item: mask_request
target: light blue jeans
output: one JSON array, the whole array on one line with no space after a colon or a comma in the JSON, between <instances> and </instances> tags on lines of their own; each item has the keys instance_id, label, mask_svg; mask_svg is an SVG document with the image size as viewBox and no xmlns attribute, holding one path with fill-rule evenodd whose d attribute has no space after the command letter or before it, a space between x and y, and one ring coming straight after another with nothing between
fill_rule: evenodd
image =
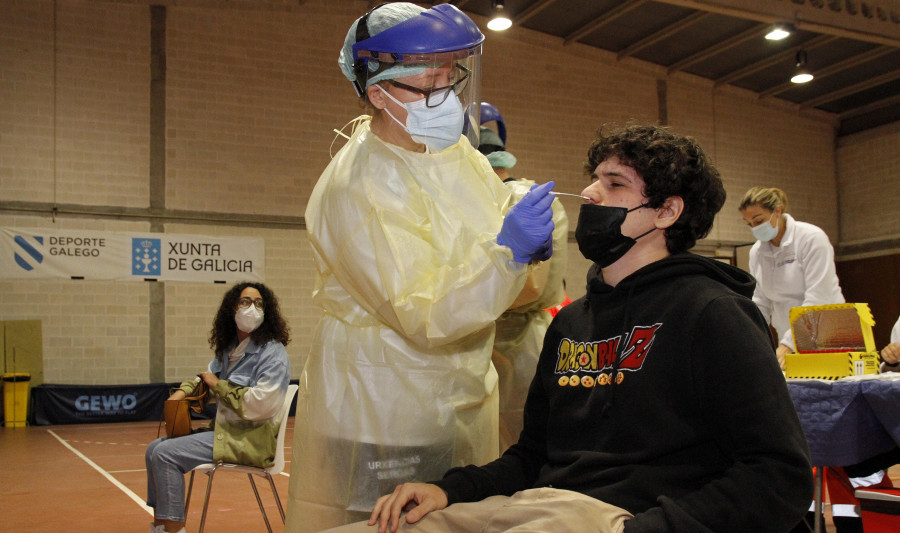
<instances>
[{"instance_id":1,"label":"light blue jeans","mask_svg":"<svg viewBox=\"0 0 900 533\"><path fill-rule=\"evenodd\" d=\"M154 515L156 519L178 522L185 521L184 509L185 505L185 480L184 475L198 465L213 462L213 451L214 431L205 431L171 439L159 438L149 444L145 456L148 486L147 505L155 509Z\"/></svg>"}]
</instances>

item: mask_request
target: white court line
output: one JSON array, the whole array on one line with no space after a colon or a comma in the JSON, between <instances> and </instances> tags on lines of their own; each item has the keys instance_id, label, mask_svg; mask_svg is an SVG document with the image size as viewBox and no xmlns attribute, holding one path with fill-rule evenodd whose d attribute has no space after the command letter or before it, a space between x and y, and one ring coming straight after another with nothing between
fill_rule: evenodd
<instances>
[{"instance_id":1,"label":"white court line","mask_svg":"<svg viewBox=\"0 0 900 533\"><path fill-rule=\"evenodd\" d=\"M139 497L132 491L91 460L60 437L52 430L47 431L80 458L100 473L132 499L136 502L153 517L153 509L146 505L143 499Z\"/></svg>"}]
</instances>

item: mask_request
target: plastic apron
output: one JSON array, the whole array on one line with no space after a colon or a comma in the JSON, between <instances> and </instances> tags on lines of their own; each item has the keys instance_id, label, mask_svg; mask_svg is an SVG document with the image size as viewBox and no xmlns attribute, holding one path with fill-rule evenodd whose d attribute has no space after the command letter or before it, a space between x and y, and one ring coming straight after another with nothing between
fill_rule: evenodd
<instances>
[{"instance_id":1,"label":"plastic apron","mask_svg":"<svg viewBox=\"0 0 900 533\"><path fill-rule=\"evenodd\" d=\"M499 403L500 407L499 430L500 448L501 453L517 441L523 425L523 409L528 390L535 373L545 333L553 317L544 309L556 306L565 298L564 283L567 267L568 220L565 209L557 198L552 204L554 225L553 238L553 255L550 260L542 263L532 270L523 289L511 306L496 322L496 330L492 360L499 375ZM517 203L536 182L529 180L512 180L503 182L513 193L513 203Z\"/></svg>"},{"instance_id":2,"label":"plastic apron","mask_svg":"<svg viewBox=\"0 0 900 533\"><path fill-rule=\"evenodd\" d=\"M510 197L485 158L464 139L438 154L414 153L381 141L363 121L318 180L306 209L306 224L318 272L313 298L323 310L301 378L295 426L286 532L317 531L367 517L376 499L402 482L438 480L450 467L490 461L498 455L497 375L490 360L495 321L520 293L529 268L514 261L510 249L495 244Z\"/></svg>"}]
</instances>

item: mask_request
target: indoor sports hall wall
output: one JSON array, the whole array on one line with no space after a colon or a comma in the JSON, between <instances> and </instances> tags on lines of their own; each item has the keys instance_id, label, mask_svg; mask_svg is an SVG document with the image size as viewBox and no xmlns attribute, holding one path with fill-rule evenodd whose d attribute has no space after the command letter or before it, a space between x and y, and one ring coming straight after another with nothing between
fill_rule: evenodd
<instances>
[{"instance_id":1,"label":"indoor sports hall wall","mask_svg":"<svg viewBox=\"0 0 900 533\"><path fill-rule=\"evenodd\" d=\"M294 378L300 374L319 310L310 302L315 272L302 222L306 202L318 176L343 140L333 132L361 113L351 86L336 66L346 29L370 4L361 0L56 0L3 0L0 11L0 227L115 232L151 232L263 238L265 242L266 282L279 296L295 340L288 348ZM501 36L485 30L482 97L500 108L509 131L508 147L519 159L514 176L556 181L559 191L578 192L587 184L581 165L595 130L603 123L664 122L680 133L695 136L716 161L725 180L729 198L701 252L728 256L752 238L735 208L742 193L753 184L779 186L788 192L795 217L822 227L840 249L842 241L873 241L866 253L885 254L900 235L900 167L897 126L836 140L834 116L799 112L792 105L758 101L756 95L681 74L666 78L664 69L635 60L617 61L614 55L516 27ZM0 278L0 321L41 320L45 383L116 384L177 381L201 369L211 358L206 338L225 285L175 281L153 283L55 279L26 280ZM568 283L570 297L581 296L587 265L571 241ZM573 231L579 202L565 200Z\"/></svg>"}]
</instances>

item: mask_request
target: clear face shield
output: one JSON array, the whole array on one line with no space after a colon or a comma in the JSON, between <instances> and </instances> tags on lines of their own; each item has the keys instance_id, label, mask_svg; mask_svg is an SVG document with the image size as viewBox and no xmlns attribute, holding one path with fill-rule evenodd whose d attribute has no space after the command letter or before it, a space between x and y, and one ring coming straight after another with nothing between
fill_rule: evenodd
<instances>
[{"instance_id":1,"label":"clear face shield","mask_svg":"<svg viewBox=\"0 0 900 533\"><path fill-rule=\"evenodd\" d=\"M409 91L421 94L427 107L437 107L444 103L452 92L459 100L465 116L463 133L476 148L479 143L481 67L481 44L470 48L453 52L401 55L377 54L382 70L388 70L394 67L402 67L409 72L408 76L385 79L384 82ZM364 57L369 54L363 51L359 56Z\"/></svg>"}]
</instances>

